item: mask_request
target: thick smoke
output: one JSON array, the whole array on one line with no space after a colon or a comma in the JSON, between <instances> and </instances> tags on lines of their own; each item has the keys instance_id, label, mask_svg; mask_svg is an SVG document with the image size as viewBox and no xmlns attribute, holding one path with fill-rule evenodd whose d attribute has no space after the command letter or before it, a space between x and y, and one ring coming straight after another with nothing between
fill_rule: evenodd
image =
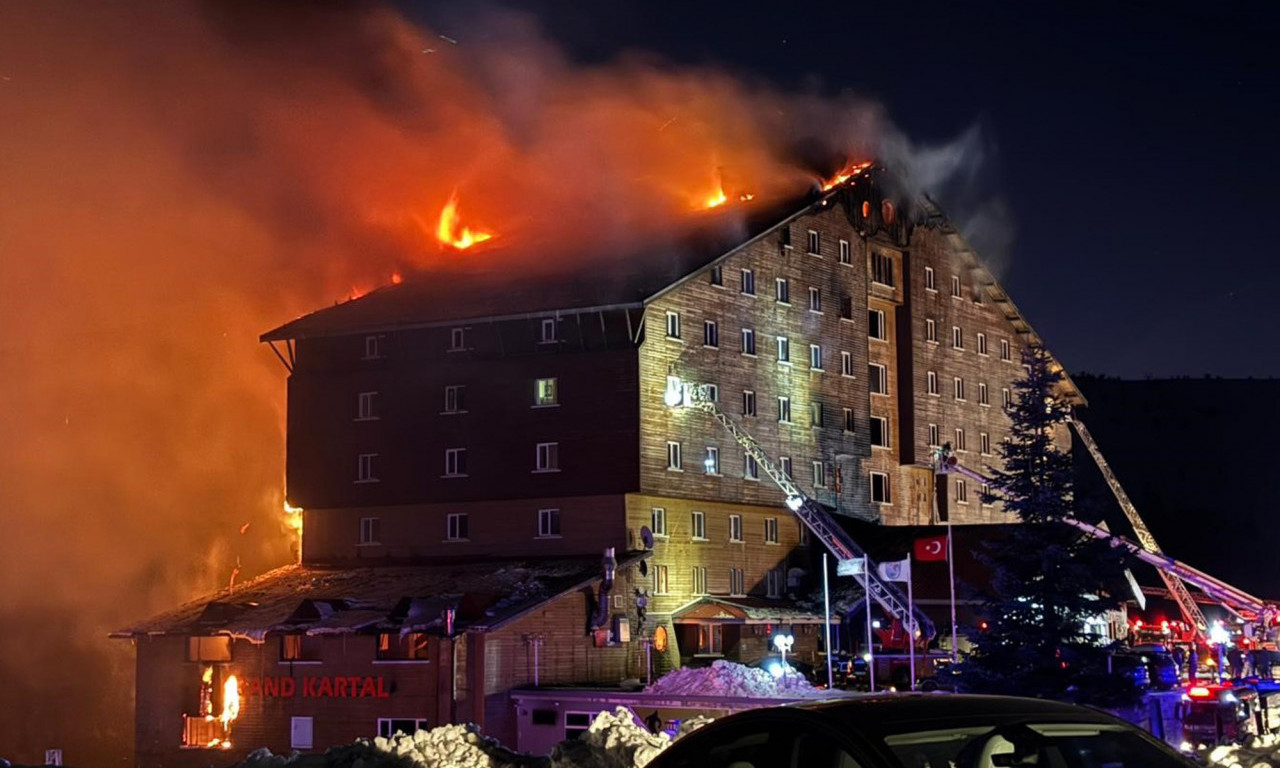
<instances>
[{"instance_id":1,"label":"thick smoke","mask_svg":"<svg viewBox=\"0 0 1280 768\"><path fill-rule=\"evenodd\" d=\"M852 99L786 95L715 70L675 68L634 56L604 66L574 68L520 15L495 16L481 40L449 40L407 23L390 9L360 3L232 2L77 3L45 0L0 4L0 324L0 521L0 753L29 762L58 745L72 764L108 765L132 759L132 649L105 633L228 582L238 561L242 578L291 561L291 542L281 524L285 371L255 337L292 317L387 280L391 273L463 266L533 269L528 253L621 247L656 237L683 220L723 181L727 195L783 193L814 183L817 156L870 157L887 129L876 107ZM465 221L499 233L488 246L461 254L439 248L433 236L437 214L456 189Z\"/></svg>"}]
</instances>

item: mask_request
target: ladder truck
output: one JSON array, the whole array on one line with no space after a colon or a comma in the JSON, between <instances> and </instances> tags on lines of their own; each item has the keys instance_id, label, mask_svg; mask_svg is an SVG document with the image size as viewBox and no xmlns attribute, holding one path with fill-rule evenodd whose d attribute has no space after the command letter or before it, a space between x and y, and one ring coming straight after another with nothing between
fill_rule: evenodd
<instances>
[{"instance_id":1,"label":"ladder truck","mask_svg":"<svg viewBox=\"0 0 1280 768\"><path fill-rule=\"evenodd\" d=\"M899 589L879 578L877 566L866 553L832 517L822 505L808 496L770 457L752 436L719 408L706 384L683 382L676 376L668 376L664 401L668 407L685 407L705 412L721 424L748 456L752 458L785 495L785 504L837 560L837 573L854 577L870 596L888 615L902 624L910 638L932 639L937 633L932 621L919 609L909 610L908 602Z\"/></svg>"},{"instance_id":2,"label":"ladder truck","mask_svg":"<svg viewBox=\"0 0 1280 768\"><path fill-rule=\"evenodd\" d=\"M1269 623L1276 612L1276 608L1257 597L1164 554L1112 471L1086 427L1078 420L1072 418L1071 423L1099 467L1138 536L1137 542L1074 518L1066 518L1062 521L1091 535L1125 548L1137 558L1155 567L1178 605L1184 621L1195 631L1199 640L1207 643L1208 621L1185 585L1191 584L1235 615L1248 620ZM938 474L959 474L998 490L999 486L990 478L959 463L948 443L934 453L934 471Z\"/></svg>"}]
</instances>

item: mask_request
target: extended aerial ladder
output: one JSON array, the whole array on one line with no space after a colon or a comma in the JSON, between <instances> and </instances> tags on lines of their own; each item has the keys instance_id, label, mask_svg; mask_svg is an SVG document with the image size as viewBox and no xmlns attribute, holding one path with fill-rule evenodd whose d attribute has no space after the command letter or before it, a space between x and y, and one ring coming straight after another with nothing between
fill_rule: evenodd
<instances>
[{"instance_id":1,"label":"extended aerial ladder","mask_svg":"<svg viewBox=\"0 0 1280 768\"><path fill-rule=\"evenodd\" d=\"M683 406L703 411L720 423L746 453L784 493L786 505L836 557L838 573L852 575L885 612L901 623L911 637L915 637L917 630L923 638L930 639L937 633L932 621L920 610L911 611L905 598L897 588L879 578L877 565L841 526L830 515L822 505L805 494L786 472L776 465L755 439L719 408L712 396L708 384L682 383L678 377L670 376L664 398L669 407Z\"/></svg>"},{"instance_id":2,"label":"extended aerial ladder","mask_svg":"<svg viewBox=\"0 0 1280 768\"><path fill-rule=\"evenodd\" d=\"M1122 546L1140 560L1154 566L1178 605L1184 620L1202 639L1208 635L1208 621L1185 585L1191 584L1235 615L1251 620L1267 620L1275 613L1275 607L1244 591L1164 554L1117 479L1085 426L1073 418L1071 423L1089 451L1138 536L1137 542L1074 518L1065 518L1064 522L1095 537L1110 541L1113 546ZM959 474L998 490L999 486L990 478L959 463L948 443L934 453L934 469L937 474Z\"/></svg>"}]
</instances>

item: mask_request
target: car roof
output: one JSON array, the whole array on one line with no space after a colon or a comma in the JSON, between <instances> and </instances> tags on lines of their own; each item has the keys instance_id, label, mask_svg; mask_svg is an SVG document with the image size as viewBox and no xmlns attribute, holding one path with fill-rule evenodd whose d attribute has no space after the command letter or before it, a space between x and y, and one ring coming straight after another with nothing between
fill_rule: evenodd
<instances>
[{"instance_id":1,"label":"car roof","mask_svg":"<svg viewBox=\"0 0 1280 768\"><path fill-rule=\"evenodd\" d=\"M865 731L892 732L924 725L947 727L947 722L1021 720L1027 718L1043 718L1047 720L1112 724L1117 721L1106 713L1075 705L1049 700L1004 696L944 693L890 693L795 704L788 707L813 711L838 721L843 725Z\"/></svg>"}]
</instances>

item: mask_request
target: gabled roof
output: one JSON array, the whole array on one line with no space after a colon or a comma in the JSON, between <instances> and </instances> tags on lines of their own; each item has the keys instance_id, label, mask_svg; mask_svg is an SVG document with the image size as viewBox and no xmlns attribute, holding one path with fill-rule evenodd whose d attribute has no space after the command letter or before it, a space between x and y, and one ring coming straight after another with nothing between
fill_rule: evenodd
<instances>
[{"instance_id":1,"label":"gabled roof","mask_svg":"<svg viewBox=\"0 0 1280 768\"><path fill-rule=\"evenodd\" d=\"M706 596L679 609L672 614L672 621L677 624L707 621L729 623L756 624L803 624L822 623L823 616L800 607L792 600L743 596L735 597L720 597ZM838 616L832 619L838 623Z\"/></svg>"}]
</instances>

